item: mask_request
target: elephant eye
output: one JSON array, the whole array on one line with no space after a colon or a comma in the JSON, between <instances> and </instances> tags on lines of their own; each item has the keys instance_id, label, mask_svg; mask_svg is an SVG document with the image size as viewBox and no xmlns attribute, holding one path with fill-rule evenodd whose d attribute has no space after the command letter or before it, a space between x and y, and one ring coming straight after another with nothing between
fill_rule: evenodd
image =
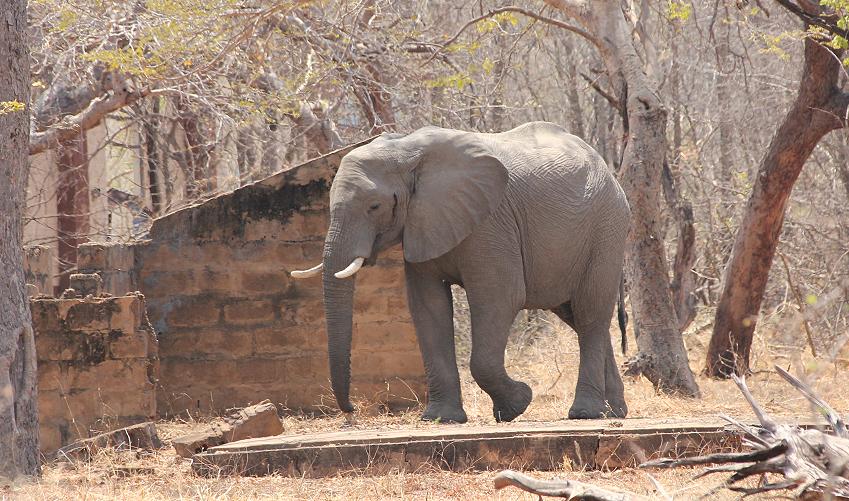
<instances>
[{"instance_id":1,"label":"elephant eye","mask_svg":"<svg viewBox=\"0 0 849 501\"><path fill-rule=\"evenodd\" d=\"M381 204L379 202L375 202L370 205L368 210L370 211L368 212L372 212L378 209L379 209Z\"/></svg>"}]
</instances>

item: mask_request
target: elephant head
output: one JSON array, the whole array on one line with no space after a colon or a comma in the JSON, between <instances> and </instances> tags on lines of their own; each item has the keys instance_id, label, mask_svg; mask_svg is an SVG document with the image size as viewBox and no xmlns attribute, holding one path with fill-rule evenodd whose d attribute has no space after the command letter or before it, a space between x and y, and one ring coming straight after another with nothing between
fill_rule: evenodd
<instances>
[{"instance_id":1,"label":"elephant head","mask_svg":"<svg viewBox=\"0 0 849 501\"><path fill-rule=\"evenodd\" d=\"M380 251L402 242L405 261L417 263L437 258L459 244L499 205L507 184L508 172L477 134L430 127L426 127L408 135L386 134L352 151L342 159L330 190L330 225L325 241L322 263L306 271L292 271L293 278L305 278L323 273L325 315L328 337L331 386L340 409L346 413L354 410L349 398L354 276L364 264L372 264Z\"/></svg>"}]
</instances>

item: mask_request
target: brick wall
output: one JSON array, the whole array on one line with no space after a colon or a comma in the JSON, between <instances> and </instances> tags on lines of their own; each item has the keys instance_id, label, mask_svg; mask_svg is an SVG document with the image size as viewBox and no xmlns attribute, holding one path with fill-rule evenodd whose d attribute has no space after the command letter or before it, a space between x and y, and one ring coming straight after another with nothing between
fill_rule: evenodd
<instances>
[{"instance_id":1,"label":"brick wall","mask_svg":"<svg viewBox=\"0 0 849 501\"><path fill-rule=\"evenodd\" d=\"M320 278L293 282L287 272L312 266L321 260L323 240L328 224L328 188L339 161L349 148L320 158L267 179L170 214L153 222L149 241L135 248L134 282L145 295L152 324L160 337L161 385L157 393L160 414L178 414L187 410L205 413L268 399L285 407L314 409L324 403L335 407L329 388L328 363ZM397 249L357 275L352 362L352 394L395 407L405 406L424 398L424 373L405 299L401 251Z\"/></svg>"},{"instance_id":2,"label":"brick wall","mask_svg":"<svg viewBox=\"0 0 849 501\"><path fill-rule=\"evenodd\" d=\"M115 427L141 422L156 417L155 381L157 376L157 341L145 318L144 297L134 294L120 297L103 297L83 299L32 299L31 305L38 363L38 387L40 438L42 451L52 451L79 438L84 438Z\"/></svg>"}]
</instances>

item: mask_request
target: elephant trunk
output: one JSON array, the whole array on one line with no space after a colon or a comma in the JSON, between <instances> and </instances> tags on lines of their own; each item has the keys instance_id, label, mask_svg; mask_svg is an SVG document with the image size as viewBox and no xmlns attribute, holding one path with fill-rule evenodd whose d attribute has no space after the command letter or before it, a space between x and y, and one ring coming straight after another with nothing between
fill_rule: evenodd
<instances>
[{"instance_id":1,"label":"elephant trunk","mask_svg":"<svg viewBox=\"0 0 849 501\"><path fill-rule=\"evenodd\" d=\"M351 354L354 281L356 277L338 278L334 274L345 269L358 257L368 257L371 247L368 237L369 231L364 231L360 228L351 227L350 223L344 224L337 218L331 217L330 229L325 242L323 264L323 283L325 315L328 339L329 369L332 389L338 405L343 412L353 412L354 408L350 400Z\"/></svg>"}]
</instances>

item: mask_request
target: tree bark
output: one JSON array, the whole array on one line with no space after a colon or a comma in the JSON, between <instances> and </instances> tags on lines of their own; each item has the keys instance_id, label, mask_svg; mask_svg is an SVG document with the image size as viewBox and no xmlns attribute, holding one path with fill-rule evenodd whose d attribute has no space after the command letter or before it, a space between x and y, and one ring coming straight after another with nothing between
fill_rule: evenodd
<instances>
[{"instance_id":1,"label":"tree bark","mask_svg":"<svg viewBox=\"0 0 849 501\"><path fill-rule=\"evenodd\" d=\"M88 159L86 132L84 131L71 138L63 140L58 150L57 214L59 270L59 284L57 288L57 295L68 288L70 275L76 268L78 246L86 241L90 231L90 205Z\"/></svg>"},{"instance_id":2,"label":"tree bark","mask_svg":"<svg viewBox=\"0 0 849 501\"><path fill-rule=\"evenodd\" d=\"M772 261L776 250L784 218L786 204L794 184L805 162L821 138L828 132L843 127L849 96L837 87L841 58L808 37L805 41L805 61L797 97L772 140L762 161L733 246L730 260L724 271L722 290L715 318L715 322L707 356L706 371L711 377L726 378L733 374L742 375L748 371L751 344Z\"/></svg>"},{"instance_id":3,"label":"tree bark","mask_svg":"<svg viewBox=\"0 0 849 501\"><path fill-rule=\"evenodd\" d=\"M26 104L26 109L0 114L0 137L4 138L0 152L0 278L0 345L0 477L8 478L39 474L35 347L29 307L25 292L22 244L26 186L28 176L29 102L30 82L29 57L26 41L27 17L25 0L10 0L5 3L3 20L0 24L0 102L16 101Z\"/></svg>"},{"instance_id":4,"label":"tree bark","mask_svg":"<svg viewBox=\"0 0 849 501\"><path fill-rule=\"evenodd\" d=\"M688 396L699 396L699 390L690 367L672 300L660 218L663 165L665 161L667 113L658 96L656 84L647 77L632 38L633 28L624 17L620 3L615 0L545 0L551 5L576 20L594 35L615 94L619 102L626 105L625 121L626 141L620 173L620 180L631 207L632 225L628 238L625 270L630 293L638 351L631 369L646 376L658 390Z\"/></svg>"}]
</instances>

